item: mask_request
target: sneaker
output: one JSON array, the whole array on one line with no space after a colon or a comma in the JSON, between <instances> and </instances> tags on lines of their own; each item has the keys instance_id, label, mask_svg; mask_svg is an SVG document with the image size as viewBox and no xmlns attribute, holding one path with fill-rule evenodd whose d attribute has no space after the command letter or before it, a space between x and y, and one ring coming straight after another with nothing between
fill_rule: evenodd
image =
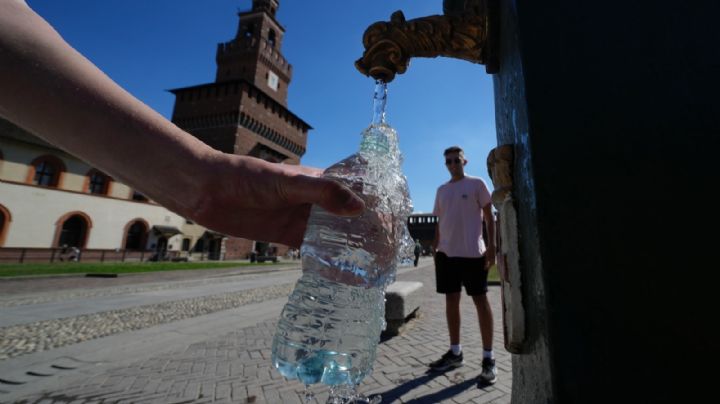
<instances>
[{"instance_id":1,"label":"sneaker","mask_svg":"<svg viewBox=\"0 0 720 404\"><path fill-rule=\"evenodd\" d=\"M497 371L495 365L495 360L488 358L484 358L482 362L482 371L478 378L482 383L489 384L494 384L497 380Z\"/></svg>"},{"instance_id":2,"label":"sneaker","mask_svg":"<svg viewBox=\"0 0 720 404\"><path fill-rule=\"evenodd\" d=\"M430 368L435 371L445 371L449 369L456 368L462 366L464 362L463 359L463 353L461 352L457 355L453 354L451 349L447 351L440 359L433 362L429 364Z\"/></svg>"}]
</instances>

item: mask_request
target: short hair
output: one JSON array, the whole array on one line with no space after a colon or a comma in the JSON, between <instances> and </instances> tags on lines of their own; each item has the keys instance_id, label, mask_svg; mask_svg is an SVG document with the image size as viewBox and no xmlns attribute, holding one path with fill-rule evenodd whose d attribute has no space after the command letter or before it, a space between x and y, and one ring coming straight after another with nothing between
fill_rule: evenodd
<instances>
[{"instance_id":1,"label":"short hair","mask_svg":"<svg viewBox=\"0 0 720 404\"><path fill-rule=\"evenodd\" d=\"M444 151L443 155L446 156L451 153L462 153L464 156L464 152L463 149L458 146L451 146Z\"/></svg>"}]
</instances>

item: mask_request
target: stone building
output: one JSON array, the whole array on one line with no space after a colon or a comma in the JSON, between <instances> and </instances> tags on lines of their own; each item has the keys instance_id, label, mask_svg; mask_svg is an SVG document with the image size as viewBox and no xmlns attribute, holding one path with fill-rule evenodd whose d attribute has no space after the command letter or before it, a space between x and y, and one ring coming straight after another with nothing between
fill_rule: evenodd
<instances>
[{"instance_id":1,"label":"stone building","mask_svg":"<svg viewBox=\"0 0 720 404\"><path fill-rule=\"evenodd\" d=\"M215 82L170 90L176 97L172 120L177 125L214 148L223 152L251 156L278 163L298 164L306 149L308 131L312 128L287 108L288 87L292 78L292 67L282 55L281 46L285 30L276 19L276 13L279 6L279 0L254 0L251 10L239 13L239 22L236 37L228 42L218 44L216 56L217 69ZM288 248L284 246L273 246L260 240L248 240L236 238L227 238L225 246L226 258L245 258L254 249L263 255L269 250L282 255Z\"/></svg>"},{"instance_id":2,"label":"stone building","mask_svg":"<svg viewBox=\"0 0 720 404\"><path fill-rule=\"evenodd\" d=\"M60 258L61 246L75 247L82 251L82 261L105 260L148 260L156 254L167 257L222 259L222 236L193 223L155 203L125 184L5 120L0 119L0 262L52 261Z\"/></svg>"}]
</instances>

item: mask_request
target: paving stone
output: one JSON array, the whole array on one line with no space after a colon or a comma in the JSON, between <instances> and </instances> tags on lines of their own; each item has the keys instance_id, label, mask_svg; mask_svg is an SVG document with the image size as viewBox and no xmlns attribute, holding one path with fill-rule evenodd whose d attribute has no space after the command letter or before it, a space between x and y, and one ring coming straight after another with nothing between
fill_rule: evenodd
<instances>
[{"instance_id":1,"label":"paving stone","mask_svg":"<svg viewBox=\"0 0 720 404\"><path fill-rule=\"evenodd\" d=\"M82 382L60 388L45 397L75 396L84 401L166 403L171 400L199 403L303 403L304 387L296 381L286 381L271 365L271 345L276 322L274 318L261 321L254 325L189 345L184 349L149 357L135 363L109 370L105 374L93 376ZM495 386L480 390L473 379L479 374L482 351L477 316L471 299L464 295L461 302L462 325L461 336L466 363L465 367L443 374L426 374L427 364L441 356L447 349L447 328L445 322L443 297L434 292L434 273L431 266L421 265L418 269L410 270L399 275L397 279L422 282L420 315L409 322L402 334L382 342L378 347L373 373L357 389L364 394L383 394L388 403L461 403L509 403L512 389L511 355L503 350L499 287L490 287L489 296L495 317L495 343L496 361L500 379ZM318 399L327 400L328 389L324 386L311 386ZM41 395L30 395L27 402L40 399Z\"/></svg>"}]
</instances>

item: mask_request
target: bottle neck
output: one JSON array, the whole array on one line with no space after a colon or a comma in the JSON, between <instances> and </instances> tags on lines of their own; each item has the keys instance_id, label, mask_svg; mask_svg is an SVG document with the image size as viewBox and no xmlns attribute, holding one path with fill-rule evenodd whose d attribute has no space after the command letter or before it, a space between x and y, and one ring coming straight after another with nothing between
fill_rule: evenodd
<instances>
[{"instance_id":1,"label":"bottle neck","mask_svg":"<svg viewBox=\"0 0 720 404\"><path fill-rule=\"evenodd\" d=\"M373 102L373 118L370 125L362 134L362 140L360 146L360 152L367 157L374 156L378 156L399 157L399 152L397 135L394 129L387 124L385 111L387 100L387 83L377 80L375 88Z\"/></svg>"}]
</instances>

